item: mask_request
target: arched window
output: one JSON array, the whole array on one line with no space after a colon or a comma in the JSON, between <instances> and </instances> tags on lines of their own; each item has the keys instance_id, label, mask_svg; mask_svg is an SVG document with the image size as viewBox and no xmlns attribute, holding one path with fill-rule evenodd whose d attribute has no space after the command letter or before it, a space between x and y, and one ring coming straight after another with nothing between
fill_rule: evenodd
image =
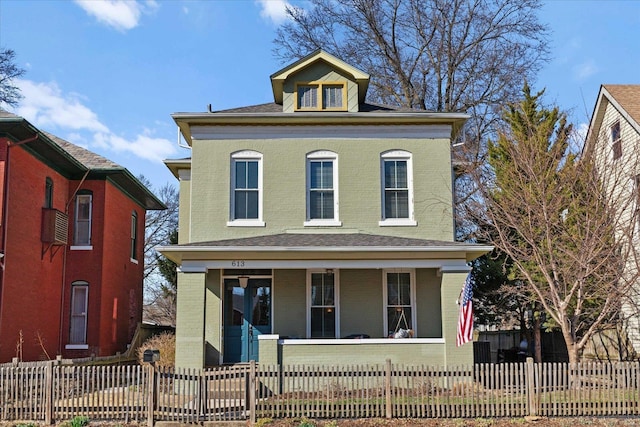
<instances>
[{"instance_id":1,"label":"arched window","mask_svg":"<svg viewBox=\"0 0 640 427\"><path fill-rule=\"evenodd\" d=\"M381 160L382 218L380 226L393 225L416 225L414 218L413 205L412 157L410 152L399 150L395 150L382 153Z\"/></svg>"},{"instance_id":2,"label":"arched window","mask_svg":"<svg viewBox=\"0 0 640 427\"><path fill-rule=\"evenodd\" d=\"M45 181L45 189L44 208L48 209L52 209L53 207L53 182L51 178L47 177Z\"/></svg>"},{"instance_id":3,"label":"arched window","mask_svg":"<svg viewBox=\"0 0 640 427\"><path fill-rule=\"evenodd\" d=\"M74 230L74 246L91 246L91 234L92 212L92 193L88 191L83 191L76 194L75 205Z\"/></svg>"},{"instance_id":4,"label":"arched window","mask_svg":"<svg viewBox=\"0 0 640 427\"><path fill-rule=\"evenodd\" d=\"M248 150L237 152L232 154L231 159L231 193L230 220L227 225L234 226L265 226L262 217L262 204L263 200L262 187L262 154L255 151Z\"/></svg>"},{"instance_id":5,"label":"arched window","mask_svg":"<svg viewBox=\"0 0 640 427\"><path fill-rule=\"evenodd\" d=\"M138 220L137 213L133 210L131 217L131 235L130 258L133 260L137 260L137 237L138 223L137 225Z\"/></svg>"},{"instance_id":6,"label":"arched window","mask_svg":"<svg viewBox=\"0 0 640 427\"><path fill-rule=\"evenodd\" d=\"M336 153L329 151L321 150L308 153L306 157L307 183L307 219L304 225L323 225L340 226L338 207L338 157Z\"/></svg>"},{"instance_id":7,"label":"arched window","mask_svg":"<svg viewBox=\"0 0 640 427\"><path fill-rule=\"evenodd\" d=\"M73 281L71 288L71 299L69 344L66 348L85 348L87 343L88 293L89 283L85 281Z\"/></svg>"}]
</instances>

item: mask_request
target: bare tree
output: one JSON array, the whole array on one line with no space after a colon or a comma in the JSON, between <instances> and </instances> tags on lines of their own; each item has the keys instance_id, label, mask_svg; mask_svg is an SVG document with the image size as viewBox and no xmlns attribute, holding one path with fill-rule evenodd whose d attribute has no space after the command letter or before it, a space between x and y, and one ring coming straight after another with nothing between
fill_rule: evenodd
<instances>
[{"instance_id":1,"label":"bare tree","mask_svg":"<svg viewBox=\"0 0 640 427\"><path fill-rule=\"evenodd\" d=\"M22 97L19 88L13 84L14 79L21 77L26 71L15 64L15 59L16 55L13 50L5 48L0 48L0 104L5 103L11 106L16 106Z\"/></svg>"},{"instance_id":2,"label":"bare tree","mask_svg":"<svg viewBox=\"0 0 640 427\"><path fill-rule=\"evenodd\" d=\"M167 298L165 290L171 287L159 269L164 258L155 251L155 247L171 243L171 238L178 226L178 208L179 196L177 188L169 183L167 183L154 192L163 203L167 206L167 210L148 211L146 216L145 229L144 254L145 263L144 270L144 292L145 296L144 319L165 324L167 319L172 319L171 323L175 323L175 302L171 303L175 298ZM148 188L154 190L151 182L143 175L137 178Z\"/></svg>"},{"instance_id":3,"label":"bare tree","mask_svg":"<svg viewBox=\"0 0 640 427\"><path fill-rule=\"evenodd\" d=\"M274 52L283 61L297 59L317 49L321 48L357 66L372 76L368 98L374 102L445 112L468 112L474 117L466 133L474 139L479 141L495 120L496 107L515 98L525 79L532 80L548 56L546 27L539 22L536 13L540 6L539 0L310 0L310 8L288 7L288 13L291 19L278 30Z\"/></svg>"},{"instance_id":4,"label":"bare tree","mask_svg":"<svg viewBox=\"0 0 640 427\"><path fill-rule=\"evenodd\" d=\"M470 179L474 170L484 164L486 156L486 138L494 133L502 106L516 100L525 81L533 82L538 71L549 60L548 29L538 18L541 0L309 0L304 7L289 7L288 12L291 19L280 28L274 41L274 54L284 62L293 60L321 48L367 72L371 77L368 100L372 102L443 112L465 112L471 116L454 145L453 154L457 172L455 186L457 240L473 239L478 224L473 216L465 215L481 196L477 191L475 180Z\"/></svg>"},{"instance_id":5,"label":"bare tree","mask_svg":"<svg viewBox=\"0 0 640 427\"><path fill-rule=\"evenodd\" d=\"M617 190L628 187L629 176L623 169L599 168L597 149L589 147L577 153L572 150L572 126L566 123L566 116L556 108L549 109L538 105L542 92L532 96L529 87L525 85L524 99L503 112L504 124L496 141L489 144L489 167L479 170L475 176L484 197L476 205L475 221L486 221L492 232L485 236L512 260L533 299L541 306L548 317L547 322L561 330L568 350L570 363L578 362L585 345L601 330L620 324L622 303L632 289L633 282L638 279L637 256L633 245L626 244L637 226L629 214L627 206L635 206L632 193ZM636 269L627 268L627 260L634 260Z\"/></svg>"}]
</instances>

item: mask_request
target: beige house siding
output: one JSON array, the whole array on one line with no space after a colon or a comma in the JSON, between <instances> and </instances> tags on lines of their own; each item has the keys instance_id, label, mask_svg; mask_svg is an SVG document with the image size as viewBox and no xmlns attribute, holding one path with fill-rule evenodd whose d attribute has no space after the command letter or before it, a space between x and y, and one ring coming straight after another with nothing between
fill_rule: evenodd
<instances>
[{"instance_id":1,"label":"beige house siding","mask_svg":"<svg viewBox=\"0 0 640 427\"><path fill-rule=\"evenodd\" d=\"M640 229L637 224L631 224L635 231L632 237L625 235L629 230L630 223L638 220L633 216L637 207L637 191L635 179L640 173L640 134L638 123L634 122L631 114L624 107L618 99L609 98L611 95L603 89L592 120L591 139L595 143L601 176L608 191L610 203L618 207L617 212L620 228L618 234L619 239L640 248ZM627 327L627 332L637 352L640 352L640 283L636 283L623 305L623 312L628 320ZM611 135L611 129L615 122L620 122L621 147L622 155L615 160ZM625 104L632 103L633 97L627 96L635 91L639 95L639 90L630 87L619 87L613 86L611 90L625 95L622 100ZM628 259L626 271L630 278L636 274L635 260ZM628 105L632 110L640 105L639 101ZM630 88L632 92L626 93Z\"/></svg>"}]
</instances>

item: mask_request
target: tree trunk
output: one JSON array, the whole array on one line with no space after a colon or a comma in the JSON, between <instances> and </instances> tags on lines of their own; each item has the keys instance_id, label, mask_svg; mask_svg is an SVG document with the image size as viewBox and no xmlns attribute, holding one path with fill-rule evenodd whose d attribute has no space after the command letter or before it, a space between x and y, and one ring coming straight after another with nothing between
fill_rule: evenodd
<instances>
[{"instance_id":1,"label":"tree trunk","mask_svg":"<svg viewBox=\"0 0 640 427\"><path fill-rule=\"evenodd\" d=\"M542 362L542 358L541 331L540 332L541 326L541 322L539 312L538 315L534 315L533 333L534 351L534 358L535 362L540 363Z\"/></svg>"}]
</instances>

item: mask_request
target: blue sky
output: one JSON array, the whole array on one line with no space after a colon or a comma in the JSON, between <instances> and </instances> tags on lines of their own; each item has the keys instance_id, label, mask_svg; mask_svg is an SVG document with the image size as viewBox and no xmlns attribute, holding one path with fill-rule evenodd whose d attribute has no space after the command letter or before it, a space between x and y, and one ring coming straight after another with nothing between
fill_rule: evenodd
<instances>
[{"instance_id":1,"label":"blue sky","mask_svg":"<svg viewBox=\"0 0 640 427\"><path fill-rule=\"evenodd\" d=\"M26 69L26 74L17 82L25 98L18 107L9 110L26 118L36 126L98 153L126 167L135 175L145 174L156 187L175 180L162 163L162 159L188 157L190 151L179 147L177 129L170 116L173 112L205 112L209 103L214 110L273 101L269 76L283 66L271 55L276 28L284 21L284 0L130 0L0 0L0 46L16 50L18 65ZM552 30L552 59L533 84L535 89L546 88L547 100L570 112L572 121L583 128L588 122L601 84L640 84L640 1L572 1L546 1L539 18ZM303 1L291 2L304 7Z\"/></svg>"}]
</instances>

